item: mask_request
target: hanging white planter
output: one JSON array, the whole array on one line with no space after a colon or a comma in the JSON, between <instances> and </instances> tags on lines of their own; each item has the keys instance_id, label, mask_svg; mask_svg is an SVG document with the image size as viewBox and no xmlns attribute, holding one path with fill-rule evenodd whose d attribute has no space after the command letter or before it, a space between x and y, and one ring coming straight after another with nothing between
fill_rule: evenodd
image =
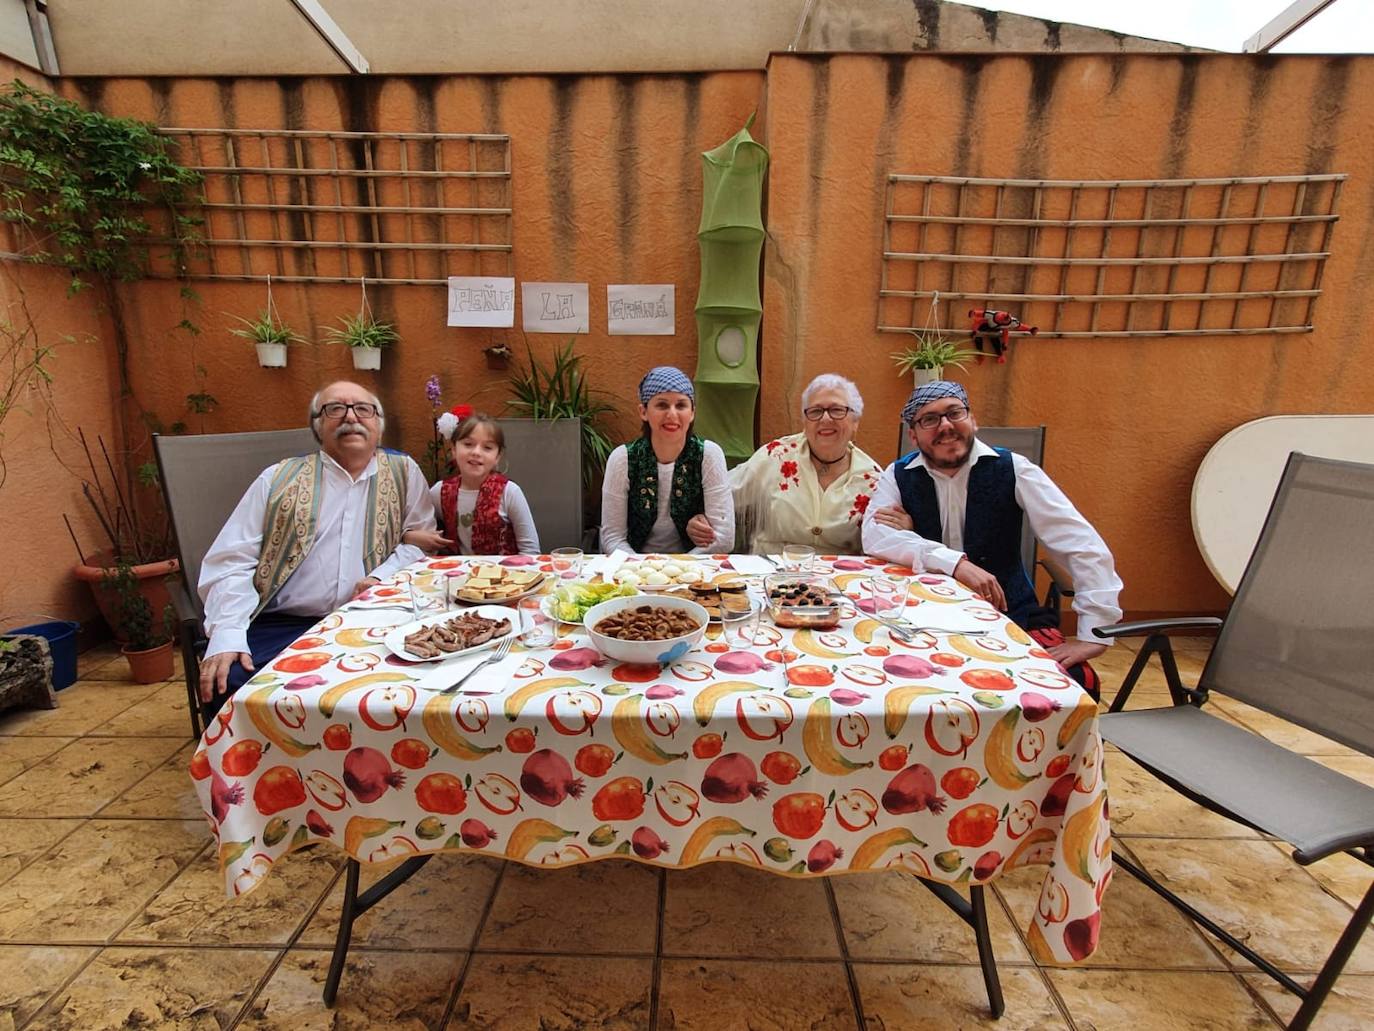
<instances>
[{"instance_id":1,"label":"hanging white planter","mask_svg":"<svg viewBox=\"0 0 1374 1031\"><path fill-rule=\"evenodd\" d=\"M287 345L280 343L259 343L255 345L260 366L267 368L283 368L287 366Z\"/></svg>"},{"instance_id":2,"label":"hanging white planter","mask_svg":"<svg viewBox=\"0 0 1374 1031\"><path fill-rule=\"evenodd\" d=\"M917 368L913 370L914 385L918 388L924 384L937 381L943 379L943 367L937 367L935 368Z\"/></svg>"},{"instance_id":3,"label":"hanging white planter","mask_svg":"<svg viewBox=\"0 0 1374 1031\"><path fill-rule=\"evenodd\" d=\"M366 347L351 347L351 351L354 368L358 370L370 370L375 371L380 369L382 352L380 348Z\"/></svg>"}]
</instances>

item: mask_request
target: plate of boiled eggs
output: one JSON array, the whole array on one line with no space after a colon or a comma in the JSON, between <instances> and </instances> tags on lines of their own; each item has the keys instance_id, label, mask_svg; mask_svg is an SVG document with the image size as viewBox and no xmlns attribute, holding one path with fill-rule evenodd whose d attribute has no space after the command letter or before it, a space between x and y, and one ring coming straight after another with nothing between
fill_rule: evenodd
<instances>
[{"instance_id":1,"label":"plate of boiled eggs","mask_svg":"<svg viewBox=\"0 0 1374 1031\"><path fill-rule=\"evenodd\" d=\"M613 579L617 582L631 585L648 592L668 590L677 587L701 582L706 577L699 563L694 560L678 557L649 557L644 559L625 561L613 574Z\"/></svg>"}]
</instances>

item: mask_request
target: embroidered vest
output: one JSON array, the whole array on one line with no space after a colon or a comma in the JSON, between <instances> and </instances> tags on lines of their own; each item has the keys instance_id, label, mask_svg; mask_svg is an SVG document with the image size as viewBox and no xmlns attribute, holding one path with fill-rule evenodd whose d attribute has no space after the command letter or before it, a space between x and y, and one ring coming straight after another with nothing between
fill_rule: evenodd
<instances>
[{"instance_id":1,"label":"embroidered vest","mask_svg":"<svg viewBox=\"0 0 1374 1031\"><path fill-rule=\"evenodd\" d=\"M969 472L963 543L965 553L971 561L994 575L1005 593L1008 607L1007 616L1023 627L1038 606L1034 591L1021 560L1021 534L1024 515L1015 498L1015 474L1012 453L996 447L997 457L985 456L976 462ZM893 470L904 508L914 520L916 533L930 541L942 541L941 513L932 476L924 466L905 468L917 452L899 458Z\"/></svg>"},{"instance_id":2,"label":"embroidered vest","mask_svg":"<svg viewBox=\"0 0 1374 1031\"><path fill-rule=\"evenodd\" d=\"M658 515L658 463L651 441L645 436L627 444L627 534L630 545L637 552L642 552ZM687 525L691 518L704 512L704 495L702 483L703 442L694 434L689 432L682 451L674 464L669 513L678 532L682 552L690 552L694 546L687 533Z\"/></svg>"},{"instance_id":3,"label":"embroidered vest","mask_svg":"<svg viewBox=\"0 0 1374 1031\"><path fill-rule=\"evenodd\" d=\"M478 491L471 530L472 553L476 555L518 555L518 545L512 525L500 517L500 506L508 478L501 474L492 472L486 479ZM446 536L455 542L454 548L459 550L457 502L461 484L461 475L455 475L444 480L441 486L440 501Z\"/></svg>"},{"instance_id":4,"label":"embroidered vest","mask_svg":"<svg viewBox=\"0 0 1374 1031\"><path fill-rule=\"evenodd\" d=\"M323 479L323 460L320 452L286 460L278 464L269 489L260 555L253 582L259 596L255 619L301 564L314 544ZM365 573L381 564L399 544L403 530L404 508L408 477L405 459L379 449L376 454L376 473L369 481L363 545Z\"/></svg>"}]
</instances>

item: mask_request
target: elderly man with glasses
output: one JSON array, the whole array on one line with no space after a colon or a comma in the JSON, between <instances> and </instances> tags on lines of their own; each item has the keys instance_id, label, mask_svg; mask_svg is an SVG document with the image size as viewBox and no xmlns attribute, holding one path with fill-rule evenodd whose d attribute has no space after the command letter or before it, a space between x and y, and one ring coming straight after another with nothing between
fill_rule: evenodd
<instances>
[{"instance_id":1,"label":"elderly man with glasses","mask_svg":"<svg viewBox=\"0 0 1374 1031\"><path fill-rule=\"evenodd\" d=\"M915 449L885 469L862 525L865 552L912 567L950 575L992 603L1035 637L1066 670L1095 695L1096 677L1086 662L1106 650L1091 630L1120 620L1118 598L1122 585L1105 542L1043 470L1020 455L987 446L976 438L977 427L963 386L941 380L917 387L901 413ZM1047 553L1070 572L1074 585L1073 607L1077 616L1077 639L1066 641L1057 629L1058 613L1040 606L1021 558L1021 531L1024 518Z\"/></svg>"},{"instance_id":2,"label":"elderly man with glasses","mask_svg":"<svg viewBox=\"0 0 1374 1031\"><path fill-rule=\"evenodd\" d=\"M368 587L424 555L418 548L401 543L407 530L435 530L435 518L424 475L412 458L379 448L386 419L376 395L352 382L334 382L316 393L309 408L310 426L321 446L318 452L280 462L263 471L244 495L204 558L198 589L203 600L209 643L201 669L201 698L208 704L234 691L316 621Z\"/></svg>"}]
</instances>

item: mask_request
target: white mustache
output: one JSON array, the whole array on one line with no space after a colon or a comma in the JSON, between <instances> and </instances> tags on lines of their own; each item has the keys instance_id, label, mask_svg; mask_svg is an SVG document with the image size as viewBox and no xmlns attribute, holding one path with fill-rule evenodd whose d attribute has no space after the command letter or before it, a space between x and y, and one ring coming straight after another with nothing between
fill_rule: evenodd
<instances>
[{"instance_id":1,"label":"white mustache","mask_svg":"<svg viewBox=\"0 0 1374 1031\"><path fill-rule=\"evenodd\" d=\"M336 440L348 435L358 435L367 436L367 429L359 424L348 424L346 423L334 431L334 436Z\"/></svg>"}]
</instances>

